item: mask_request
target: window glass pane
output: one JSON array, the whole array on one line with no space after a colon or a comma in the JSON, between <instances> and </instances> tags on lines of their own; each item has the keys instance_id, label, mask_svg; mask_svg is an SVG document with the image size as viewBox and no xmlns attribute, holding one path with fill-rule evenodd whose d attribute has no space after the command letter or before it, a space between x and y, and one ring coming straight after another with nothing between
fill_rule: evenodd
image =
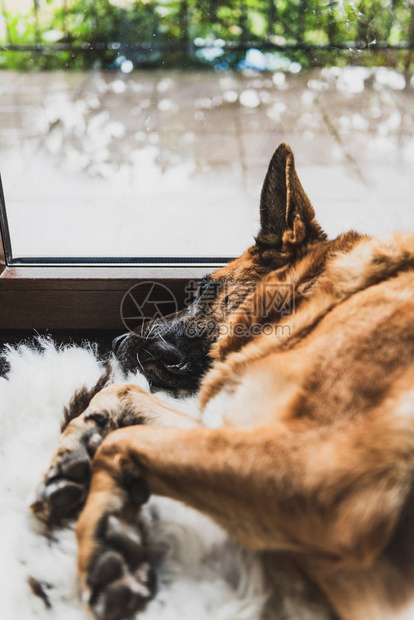
<instances>
[{"instance_id":1,"label":"window glass pane","mask_svg":"<svg viewBox=\"0 0 414 620\"><path fill-rule=\"evenodd\" d=\"M14 259L57 258L218 258L235 256L252 243L259 226L258 207L261 186L272 151L284 140L292 145L302 183L315 205L320 222L331 236L352 227L373 234L414 227L414 210L412 206L414 151L414 102L410 52L405 49L414 30L414 8L405 1L364 0L356 11L354 3L302 0L281 5L260 0L203 2L170 0L73 0L50 2L27 0L4 0L0 5L0 67L0 162Z\"/></svg>"},{"instance_id":2,"label":"window glass pane","mask_svg":"<svg viewBox=\"0 0 414 620\"><path fill-rule=\"evenodd\" d=\"M243 82L236 77L198 74L138 73L126 76L109 73L44 73L19 76L17 83L10 83L11 98L17 97L24 103L11 106L15 131L11 130L2 172L14 253L18 256L230 256L238 253L249 244L256 229L258 193L242 156L243 136L237 126L247 121L240 113L239 105L224 102L222 97L234 97L243 87ZM261 175L266 171L263 160Z\"/></svg>"}]
</instances>

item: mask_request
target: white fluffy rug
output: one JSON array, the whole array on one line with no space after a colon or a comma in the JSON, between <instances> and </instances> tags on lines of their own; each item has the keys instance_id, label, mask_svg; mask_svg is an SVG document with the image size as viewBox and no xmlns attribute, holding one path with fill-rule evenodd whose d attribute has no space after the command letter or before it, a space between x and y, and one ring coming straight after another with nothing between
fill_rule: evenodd
<instances>
[{"instance_id":1,"label":"white fluffy rug","mask_svg":"<svg viewBox=\"0 0 414 620\"><path fill-rule=\"evenodd\" d=\"M58 435L64 407L75 390L83 385L91 387L102 373L102 368L92 349L72 346L57 349L50 341L42 340L39 350L25 346L7 349L5 355L10 368L5 378L0 378L0 580L1 586L0 617L9 620L49 619L54 620L84 620L92 616L79 602L76 581L76 545L73 529L59 530L52 539L45 537L28 509L29 499L50 459ZM158 590L155 598L139 616L140 620L257 620L265 615L276 620L326 618L326 612L315 602L309 603L305 586L282 567L276 568L277 577L270 600L274 602L264 611L269 595L269 581L265 579L262 558L241 549L206 517L172 500L154 497L145 507L145 516L149 523L149 545L156 562ZM41 583L49 601L34 595L29 583ZM179 404L189 412L196 412L196 401L189 399ZM131 379L145 387L145 381L141 375Z\"/></svg>"}]
</instances>

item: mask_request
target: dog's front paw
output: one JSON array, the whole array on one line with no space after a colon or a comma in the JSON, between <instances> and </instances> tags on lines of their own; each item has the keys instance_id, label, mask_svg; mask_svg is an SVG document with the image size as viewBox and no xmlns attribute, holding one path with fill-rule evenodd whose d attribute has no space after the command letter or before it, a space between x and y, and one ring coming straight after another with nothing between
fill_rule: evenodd
<instances>
[{"instance_id":1,"label":"dog's front paw","mask_svg":"<svg viewBox=\"0 0 414 620\"><path fill-rule=\"evenodd\" d=\"M50 466L38 488L31 508L35 516L49 526L61 525L65 521L77 516L85 501L89 488L91 473L91 461L102 440L104 433L104 421L96 413L93 417L88 412L71 422L62 436Z\"/></svg>"},{"instance_id":2,"label":"dog's front paw","mask_svg":"<svg viewBox=\"0 0 414 620\"><path fill-rule=\"evenodd\" d=\"M155 580L138 527L131 526L113 513L103 518L96 534L97 547L88 566L87 573L84 577L85 589L85 597L96 617L100 620L119 620L130 617L144 608L155 592Z\"/></svg>"},{"instance_id":3,"label":"dog's front paw","mask_svg":"<svg viewBox=\"0 0 414 620\"><path fill-rule=\"evenodd\" d=\"M35 500L30 506L36 517L50 526L59 524L63 521L76 516L84 503L88 491L90 479L90 458L85 448L84 452L80 451L73 453L69 452L62 454L60 459L56 459L44 478L37 491Z\"/></svg>"}]
</instances>

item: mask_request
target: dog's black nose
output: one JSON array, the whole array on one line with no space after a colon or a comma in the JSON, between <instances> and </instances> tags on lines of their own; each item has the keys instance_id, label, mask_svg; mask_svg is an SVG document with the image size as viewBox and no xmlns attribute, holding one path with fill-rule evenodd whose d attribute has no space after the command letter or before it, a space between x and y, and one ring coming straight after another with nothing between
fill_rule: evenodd
<instances>
[{"instance_id":1,"label":"dog's black nose","mask_svg":"<svg viewBox=\"0 0 414 620\"><path fill-rule=\"evenodd\" d=\"M114 339L112 343L112 351L116 356L119 351L121 346L125 339L126 339L128 335L127 333L119 336Z\"/></svg>"}]
</instances>

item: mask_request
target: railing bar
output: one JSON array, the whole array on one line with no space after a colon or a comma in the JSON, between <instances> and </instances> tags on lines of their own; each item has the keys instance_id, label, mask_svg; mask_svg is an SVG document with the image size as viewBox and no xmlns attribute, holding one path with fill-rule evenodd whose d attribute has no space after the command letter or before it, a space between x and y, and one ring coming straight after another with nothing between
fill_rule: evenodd
<instances>
[{"instance_id":1,"label":"railing bar","mask_svg":"<svg viewBox=\"0 0 414 620\"><path fill-rule=\"evenodd\" d=\"M151 0L151 4L150 4L152 11L153 16L154 18L153 25L152 38L154 41L154 47L158 48L159 28L160 16L156 9L159 3L157 1Z\"/></svg>"},{"instance_id":2,"label":"railing bar","mask_svg":"<svg viewBox=\"0 0 414 620\"><path fill-rule=\"evenodd\" d=\"M4 0L0 0L0 7L2 15L5 21L6 27L6 32L7 40L9 45L13 45L13 43L10 28L8 21L6 8L4 4Z\"/></svg>"},{"instance_id":3,"label":"railing bar","mask_svg":"<svg viewBox=\"0 0 414 620\"><path fill-rule=\"evenodd\" d=\"M248 26L248 15L247 8L245 0L241 0L240 3L240 13L239 26L241 29L241 35L240 37L242 42L246 41L246 37L249 35Z\"/></svg>"},{"instance_id":4,"label":"railing bar","mask_svg":"<svg viewBox=\"0 0 414 620\"><path fill-rule=\"evenodd\" d=\"M276 5L276 0L268 0L269 3L268 8L268 15L267 30L266 34L268 38L274 33L274 24L276 21L278 14L277 8Z\"/></svg>"},{"instance_id":5,"label":"railing bar","mask_svg":"<svg viewBox=\"0 0 414 620\"><path fill-rule=\"evenodd\" d=\"M315 50L324 51L330 51L334 50L345 51L363 51L394 50L405 51L414 49L414 42L396 44L392 45L387 42L378 42L374 45L358 44L353 42L344 44L337 43L330 45L322 45L307 43L296 43L280 45L265 41L252 40L233 44L229 43L219 47L221 49L228 51L247 50L253 47L260 50L298 50L311 51ZM82 52L98 50L114 50L111 46L103 42L95 42L90 44L80 45L75 45L63 43L59 43L51 45L40 44L24 45L17 44L7 45L0 45L0 51L32 51L36 52L41 51L65 51ZM182 44L166 43L160 43L157 49L168 51L179 51L184 49ZM133 50L150 52L151 48L150 44L128 43L128 48ZM215 44L207 44L199 48L218 48Z\"/></svg>"},{"instance_id":6,"label":"railing bar","mask_svg":"<svg viewBox=\"0 0 414 620\"><path fill-rule=\"evenodd\" d=\"M367 37L367 28L364 11L365 1L361 0L357 6L359 14L363 17L358 17L357 24L358 28L357 29L357 41L365 41Z\"/></svg>"},{"instance_id":7,"label":"railing bar","mask_svg":"<svg viewBox=\"0 0 414 620\"><path fill-rule=\"evenodd\" d=\"M67 20L68 8L67 4L67 0L64 0L63 4L62 15L62 26L65 39L66 38L68 37Z\"/></svg>"},{"instance_id":8,"label":"railing bar","mask_svg":"<svg viewBox=\"0 0 414 620\"><path fill-rule=\"evenodd\" d=\"M189 41L189 36L188 13L188 0L181 0L179 15L179 19L181 38L182 45L188 49Z\"/></svg>"},{"instance_id":9,"label":"railing bar","mask_svg":"<svg viewBox=\"0 0 414 620\"><path fill-rule=\"evenodd\" d=\"M408 89L411 82L411 76L410 67L412 59L414 47L414 5L411 5L410 9L411 11L411 17L409 29L409 51L406 58L404 69L406 85Z\"/></svg>"},{"instance_id":10,"label":"railing bar","mask_svg":"<svg viewBox=\"0 0 414 620\"><path fill-rule=\"evenodd\" d=\"M299 15L298 24L298 30L297 39L299 43L303 43L305 35L306 27L305 20L307 9L308 4L307 0L301 0L300 3Z\"/></svg>"},{"instance_id":11,"label":"railing bar","mask_svg":"<svg viewBox=\"0 0 414 620\"><path fill-rule=\"evenodd\" d=\"M389 40L394 21L395 13L395 5L397 1L398 0L391 0L389 13L386 27L385 32L385 40L387 41Z\"/></svg>"},{"instance_id":12,"label":"railing bar","mask_svg":"<svg viewBox=\"0 0 414 620\"><path fill-rule=\"evenodd\" d=\"M328 7L328 23L327 32L328 36L329 44L332 45L336 37L336 28L335 13L335 9L338 4L338 0L330 0Z\"/></svg>"},{"instance_id":13,"label":"railing bar","mask_svg":"<svg viewBox=\"0 0 414 620\"><path fill-rule=\"evenodd\" d=\"M39 0L33 0L33 6L35 25L35 42L39 44L41 39L40 36L39 24L38 13L39 3L38 5Z\"/></svg>"}]
</instances>

